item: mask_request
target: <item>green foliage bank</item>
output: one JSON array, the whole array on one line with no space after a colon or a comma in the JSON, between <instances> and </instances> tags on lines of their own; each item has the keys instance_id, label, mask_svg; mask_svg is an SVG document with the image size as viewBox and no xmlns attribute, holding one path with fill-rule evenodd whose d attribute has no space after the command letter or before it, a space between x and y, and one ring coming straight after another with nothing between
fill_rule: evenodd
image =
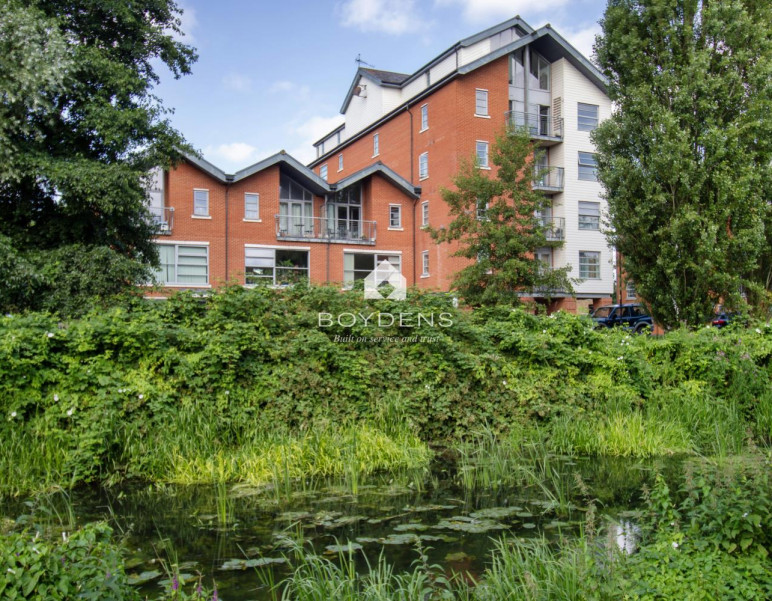
<instances>
[{"instance_id":1,"label":"green foliage bank","mask_svg":"<svg viewBox=\"0 0 772 601\"><path fill-rule=\"evenodd\" d=\"M248 480L270 471L261 456L294 457L306 453L305 465L286 464L294 476L305 469L320 475L344 472L367 452L372 469L426 465L425 443L446 443L472 437L483 426L497 433L543 429L555 450L584 454L647 455L694 451L721 456L741 451L748 437L765 444L772 434L771 329L763 324L744 330L675 331L662 338L593 330L585 318L563 314L540 318L511 308L459 312L445 296L410 294L407 301L365 301L360 293L321 287L276 290L233 288L202 299L183 294L166 301L134 301L66 323L43 313L0 317L0 485L6 494L49 485L128 477L175 481ZM330 327L319 326L319 312L349 316L381 314L435 316L434 328L425 318L418 327L378 327L376 318L334 321ZM452 321L451 327L438 327L441 312Z\"/></svg>"}]
</instances>

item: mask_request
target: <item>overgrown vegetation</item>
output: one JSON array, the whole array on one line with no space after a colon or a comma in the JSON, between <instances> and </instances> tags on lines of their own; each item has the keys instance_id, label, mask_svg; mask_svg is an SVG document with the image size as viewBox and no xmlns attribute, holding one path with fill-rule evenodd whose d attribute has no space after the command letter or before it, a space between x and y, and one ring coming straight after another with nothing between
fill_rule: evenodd
<instances>
[{"instance_id":1,"label":"overgrown vegetation","mask_svg":"<svg viewBox=\"0 0 772 601\"><path fill-rule=\"evenodd\" d=\"M512 309L456 310L445 296L411 293L407 301L365 301L358 292L344 293L334 288L300 286L284 290L231 288L202 299L185 293L165 301L133 301L65 323L43 313L0 317L0 491L6 495L97 480L115 481L128 477L157 481L263 481L317 474L348 473L355 485L357 474L426 464L430 455L425 444L472 442L482 426L492 433L528 440L534 430L552 451L585 454L648 456L690 451L719 456L739 452L749 438L765 445L772 435L771 329L764 324L745 329L675 331L662 338L592 330L584 318L565 314L541 317ZM347 326L319 326L318 312L334 314L409 313L435 317L435 327L422 320L420 327L378 327L377 318ZM452 327L439 327L440 312L453 322Z\"/></svg>"}]
</instances>

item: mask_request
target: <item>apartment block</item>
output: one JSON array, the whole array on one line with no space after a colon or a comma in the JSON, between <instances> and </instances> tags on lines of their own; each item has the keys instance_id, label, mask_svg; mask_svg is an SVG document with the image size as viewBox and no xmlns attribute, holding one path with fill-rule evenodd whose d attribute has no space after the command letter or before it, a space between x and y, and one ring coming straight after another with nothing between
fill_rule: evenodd
<instances>
[{"instance_id":1,"label":"apartment block","mask_svg":"<svg viewBox=\"0 0 772 601\"><path fill-rule=\"evenodd\" d=\"M163 267L158 277L169 287L203 288L229 280L248 285L262 282L280 286L300 278L345 285L366 276L375 264L386 259L417 287L448 291L455 273L467 264L453 255L453 245L435 245L424 226L440 227L452 221L440 191L449 187L462 162L476 157L481 168L496 176L489 155L497 136L510 124L526 128L535 144L545 151L532 185L551 199L551 206L536 217L545 221L550 239L561 243L558 247L540 249L534 257L548 268L571 267L577 301L584 305L608 302L614 281L613 254L601 231L605 205L596 177L594 148L589 133L612 112L603 77L595 67L548 25L536 30L516 17L459 42L410 75L359 67L340 107L346 122L315 143L317 157L306 167L282 152L232 175L192 156L174 170L157 176L151 196L152 211L157 217ZM550 308L576 309L574 300L565 295Z\"/></svg>"}]
</instances>

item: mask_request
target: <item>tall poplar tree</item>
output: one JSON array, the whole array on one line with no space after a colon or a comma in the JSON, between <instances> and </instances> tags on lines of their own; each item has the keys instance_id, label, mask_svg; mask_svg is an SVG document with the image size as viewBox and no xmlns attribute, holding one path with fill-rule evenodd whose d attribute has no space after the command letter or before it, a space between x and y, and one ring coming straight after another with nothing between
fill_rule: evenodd
<instances>
[{"instance_id":1,"label":"tall poplar tree","mask_svg":"<svg viewBox=\"0 0 772 601\"><path fill-rule=\"evenodd\" d=\"M548 298L558 294L573 294L572 280L567 275L571 267L554 269L536 260L534 255L538 249L559 247L563 243L549 235L551 224L538 217L551 203L541 192L533 190L532 181L545 175L534 171L534 154L540 152L531 142L527 131L515 127L498 136L491 152L492 171L480 169L476 161L465 161L453 181L454 189L442 189L442 196L453 219L447 227L429 229L436 242L456 244L455 256L466 258L470 263L454 275L453 286L467 302L474 305L519 304L524 296L539 295Z\"/></svg>"},{"instance_id":2,"label":"tall poplar tree","mask_svg":"<svg viewBox=\"0 0 772 601\"><path fill-rule=\"evenodd\" d=\"M666 326L704 323L717 301L736 308L748 300L762 303L769 290L769 262L765 267L763 256L770 256L770 221L772 137L772 3L766 0L610 0L602 21L603 33L596 43L597 60L609 81L609 94L616 107L614 115L593 133L599 153L599 177L605 188L609 206L610 240L623 255L623 268L634 283L637 291L650 305L656 320Z\"/></svg>"}]
</instances>

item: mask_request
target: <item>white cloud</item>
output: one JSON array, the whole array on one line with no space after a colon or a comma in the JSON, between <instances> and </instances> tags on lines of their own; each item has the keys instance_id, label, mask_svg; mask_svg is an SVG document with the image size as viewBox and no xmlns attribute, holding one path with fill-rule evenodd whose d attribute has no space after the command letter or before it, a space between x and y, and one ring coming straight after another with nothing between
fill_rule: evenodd
<instances>
[{"instance_id":1,"label":"white cloud","mask_svg":"<svg viewBox=\"0 0 772 601\"><path fill-rule=\"evenodd\" d=\"M167 32L176 40L188 44L195 42L195 34L194 32L198 25L197 13L195 9L181 2L179 5L183 15L179 16L180 22L180 28L183 33Z\"/></svg>"},{"instance_id":2,"label":"white cloud","mask_svg":"<svg viewBox=\"0 0 772 601\"><path fill-rule=\"evenodd\" d=\"M316 158L315 149L312 144L323 136L342 124L344 120L342 115L327 117L319 115L315 115L295 124L290 127L289 133L297 142L294 147L288 150L289 154L305 164Z\"/></svg>"},{"instance_id":3,"label":"white cloud","mask_svg":"<svg viewBox=\"0 0 772 601\"><path fill-rule=\"evenodd\" d=\"M300 85L288 80L282 80L273 83L268 90L270 94L283 94L286 98L298 101L304 101L310 98L311 91L309 86L305 85Z\"/></svg>"},{"instance_id":4,"label":"white cloud","mask_svg":"<svg viewBox=\"0 0 772 601\"><path fill-rule=\"evenodd\" d=\"M234 142L212 146L208 146L203 149L203 153L206 159L227 172L241 169L255 162L261 158L259 150L254 146L250 144L242 142Z\"/></svg>"},{"instance_id":5,"label":"white cloud","mask_svg":"<svg viewBox=\"0 0 772 601\"><path fill-rule=\"evenodd\" d=\"M416 12L416 0L346 0L338 7L341 17L341 24L345 27L352 27L365 31L375 31L395 35L399 35L418 30L421 26L421 22Z\"/></svg>"},{"instance_id":6,"label":"white cloud","mask_svg":"<svg viewBox=\"0 0 772 601\"><path fill-rule=\"evenodd\" d=\"M518 14L541 14L569 4L569 0L540 0L536 3L531 0L435 0L435 6L460 6L463 11L463 16L466 21L473 23L480 23L487 22L495 18L499 19L510 18Z\"/></svg>"},{"instance_id":7,"label":"white cloud","mask_svg":"<svg viewBox=\"0 0 772 601\"><path fill-rule=\"evenodd\" d=\"M234 72L232 72L225 75L222 79L223 85L228 89L236 91L248 91L251 87L251 80L248 76Z\"/></svg>"},{"instance_id":8,"label":"white cloud","mask_svg":"<svg viewBox=\"0 0 772 601\"><path fill-rule=\"evenodd\" d=\"M588 59L592 58L593 46L595 42L595 36L601 34L601 27L599 23L595 23L591 25L580 29L574 29L570 27L559 27L555 25L554 29L565 38Z\"/></svg>"}]
</instances>

